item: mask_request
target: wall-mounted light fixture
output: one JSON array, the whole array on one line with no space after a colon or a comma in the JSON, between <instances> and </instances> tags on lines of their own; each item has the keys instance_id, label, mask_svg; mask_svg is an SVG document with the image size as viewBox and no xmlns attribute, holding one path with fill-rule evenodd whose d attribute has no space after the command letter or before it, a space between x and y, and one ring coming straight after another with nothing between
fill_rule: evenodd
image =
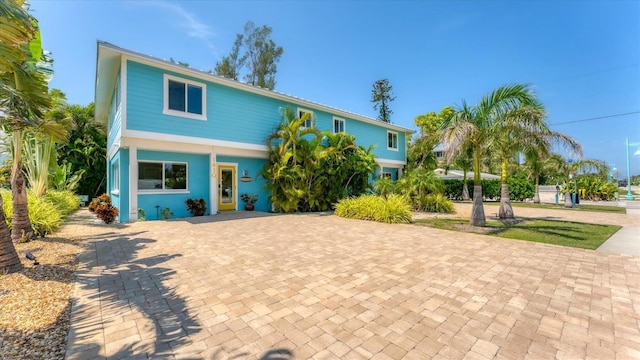
<instances>
[{"instance_id":1,"label":"wall-mounted light fixture","mask_svg":"<svg viewBox=\"0 0 640 360\"><path fill-rule=\"evenodd\" d=\"M251 182L252 180L252 179L249 175L248 171L246 170L243 171L243 176L239 179L243 182Z\"/></svg>"}]
</instances>

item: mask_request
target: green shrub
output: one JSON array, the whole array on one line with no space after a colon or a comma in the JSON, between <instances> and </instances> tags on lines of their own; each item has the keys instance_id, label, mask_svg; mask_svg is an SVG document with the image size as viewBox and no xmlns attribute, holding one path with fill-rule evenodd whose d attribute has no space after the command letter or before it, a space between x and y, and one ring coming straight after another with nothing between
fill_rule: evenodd
<instances>
[{"instance_id":1,"label":"green shrub","mask_svg":"<svg viewBox=\"0 0 640 360\"><path fill-rule=\"evenodd\" d=\"M63 216L60 210L49 200L45 197L38 198L29 190L27 194L28 200L29 218L35 234L41 236L54 231L63 223ZM5 189L0 191L3 202L3 209L5 212L7 225L11 230L12 222L13 211L11 199L12 195L10 190Z\"/></svg>"},{"instance_id":2,"label":"green shrub","mask_svg":"<svg viewBox=\"0 0 640 360\"><path fill-rule=\"evenodd\" d=\"M439 213L453 213L455 212L453 203L446 196L439 194L429 194L414 198L414 209L419 211Z\"/></svg>"},{"instance_id":3,"label":"green shrub","mask_svg":"<svg viewBox=\"0 0 640 360\"><path fill-rule=\"evenodd\" d=\"M341 217L382 222L387 223L410 223L412 219L411 216L411 208L405 197L395 194L388 194L386 198L375 195L365 195L355 198L348 198L340 200L336 205L335 214Z\"/></svg>"},{"instance_id":4,"label":"green shrub","mask_svg":"<svg viewBox=\"0 0 640 360\"><path fill-rule=\"evenodd\" d=\"M79 208L80 202L79 197L72 192L67 190L48 190L45 196L45 198L49 201L60 211L62 216L65 217L71 213Z\"/></svg>"},{"instance_id":5,"label":"green shrub","mask_svg":"<svg viewBox=\"0 0 640 360\"><path fill-rule=\"evenodd\" d=\"M512 177L508 179L510 199L517 201L533 198L535 192L535 188L532 180ZM483 179L481 181L483 198L488 199L499 200L501 196L501 179ZM444 180L445 188L444 195L450 199L457 200L462 200L463 180ZM469 192L469 196L473 198L473 179L467 179L467 185Z\"/></svg>"},{"instance_id":6,"label":"green shrub","mask_svg":"<svg viewBox=\"0 0 640 360\"><path fill-rule=\"evenodd\" d=\"M523 201L527 199L532 199L535 194L535 186L532 180L515 177L508 178L509 196L510 200L517 201Z\"/></svg>"},{"instance_id":7,"label":"green shrub","mask_svg":"<svg viewBox=\"0 0 640 360\"><path fill-rule=\"evenodd\" d=\"M35 234L41 236L45 235L45 234L54 232L63 222L64 217L61 211L50 201L45 197L36 197L30 190L28 193L28 200L29 218Z\"/></svg>"}]
</instances>

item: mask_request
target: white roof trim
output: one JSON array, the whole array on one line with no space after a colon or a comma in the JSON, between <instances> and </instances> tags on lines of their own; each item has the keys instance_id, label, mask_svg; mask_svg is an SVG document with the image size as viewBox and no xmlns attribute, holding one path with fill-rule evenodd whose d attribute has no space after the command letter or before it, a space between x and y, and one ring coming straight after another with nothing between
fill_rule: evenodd
<instances>
[{"instance_id":1,"label":"white roof trim","mask_svg":"<svg viewBox=\"0 0 640 360\"><path fill-rule=\"evenodd\" d=\"M98 48L104 48L122 54L129 58L149 64L167 69L179 73L200 78L212 82L250 92L312 108L318 110L327 112L333 115L341 116L371 124L385 128L410 134L417 132L411 129L373 119L368 117L304 99L272 90L266 89L218 76L208 72L194 69L173 63L147 55L128 50L103 41L98 40Z\"/></svg>"}]
</instances>

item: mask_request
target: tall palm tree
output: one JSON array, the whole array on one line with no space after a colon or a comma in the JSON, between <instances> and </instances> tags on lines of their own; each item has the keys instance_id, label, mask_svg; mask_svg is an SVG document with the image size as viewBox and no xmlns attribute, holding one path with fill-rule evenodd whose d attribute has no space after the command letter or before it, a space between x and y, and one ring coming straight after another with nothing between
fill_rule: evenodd
<instances>
[{"instance_id":1,"label":"tall palm tree","mask_svg":"<svg viewBox=\"0 0 640 360\"><path fill-rule=\"evenodd\" d=\"M496 136L495 128L501 126L504 116L515 109L539 103L528 85L516 84L502 86L483 97L477 106L469 106L464 100L454 114L444 120L441 128L443 132L443 140L446 154L451 159L455 158L458 152L466 146L470 147L473 154L474 184L472 212L470 222L472 226L486 226L486 219L482 202L482 188L480 174L480 168L482 160L483 149L491 146Z\"/></svg>"},{"instance_id":2,"label":"tall palm tree","mask_svg":"<svg viewBox=\"0 0 640 360\"><path fill-rule=\"evenodd\" d=\"M12 234L9 239L0 198L0 271L11 272L21 270L21 264L12 242L21 238L24 229L28 230L32 227L29 222L25 187L21 161L22 139L25 127L34 123L34 119L42 117L42 109L47 108L49 101L45 74L35 65L43 56L37 22L28 12L25 2L21 0L0 1L0 123L5 132L12 133L16 150L14 155L11 180L14 213Z\"/></svg>"},{"instance_id":3,"label":"tall palm tree","mask_svg":"<svg viewBox=\"0 0 640 360\"><path fill-rule=\"evenodd\" d=\"M581 147L577 142L562 133L551 131L545 121L546 114L541 103L534 103L527 106L516 108L505 115L502 120L496 128L495 140L492 144L492 148L500 156L501 172L501 203L498 216L502 219L514 219L514 213L510 201L508 182L508 166L510 162L518 157L520 153L533 152L548 153L553 144L561 144L576 154L581 155Z\"/></svg>"}]
</instances>

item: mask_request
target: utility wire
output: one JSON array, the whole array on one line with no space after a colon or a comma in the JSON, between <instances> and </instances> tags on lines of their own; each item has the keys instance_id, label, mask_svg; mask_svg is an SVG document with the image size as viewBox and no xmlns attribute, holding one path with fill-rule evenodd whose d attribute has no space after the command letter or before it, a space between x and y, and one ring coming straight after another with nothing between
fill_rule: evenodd
<instances>
[{"instance_id":1,"label":"utility wire","mask_svg":"<svg viewBox=\"0 0 640 360\"><path fill-rule=\"evenodd\" d=\"M577 78L586 77L612 71L634 67L640 65L640 63L635 63L614 67L608 68L594 71L572 75L567 77L553 79L540 82L535 85L543 85L558 82L563 82L568 80L572 80Z\"/></svg>"},{"instance_id":2,"label":"utility wire","mask_svg":"<svg viewBox=\"0 0 640 360\"><path fill-rule=\"evenodd\" d=\"M548 124L553 126L556 125L560 125L574 123L590 121L603 119L617 117L631 115L640 113L640 111L632 111L634 112L623 113L604 116L590 118L563 122L560 123Z\"/></svg>"}]
</instances>

